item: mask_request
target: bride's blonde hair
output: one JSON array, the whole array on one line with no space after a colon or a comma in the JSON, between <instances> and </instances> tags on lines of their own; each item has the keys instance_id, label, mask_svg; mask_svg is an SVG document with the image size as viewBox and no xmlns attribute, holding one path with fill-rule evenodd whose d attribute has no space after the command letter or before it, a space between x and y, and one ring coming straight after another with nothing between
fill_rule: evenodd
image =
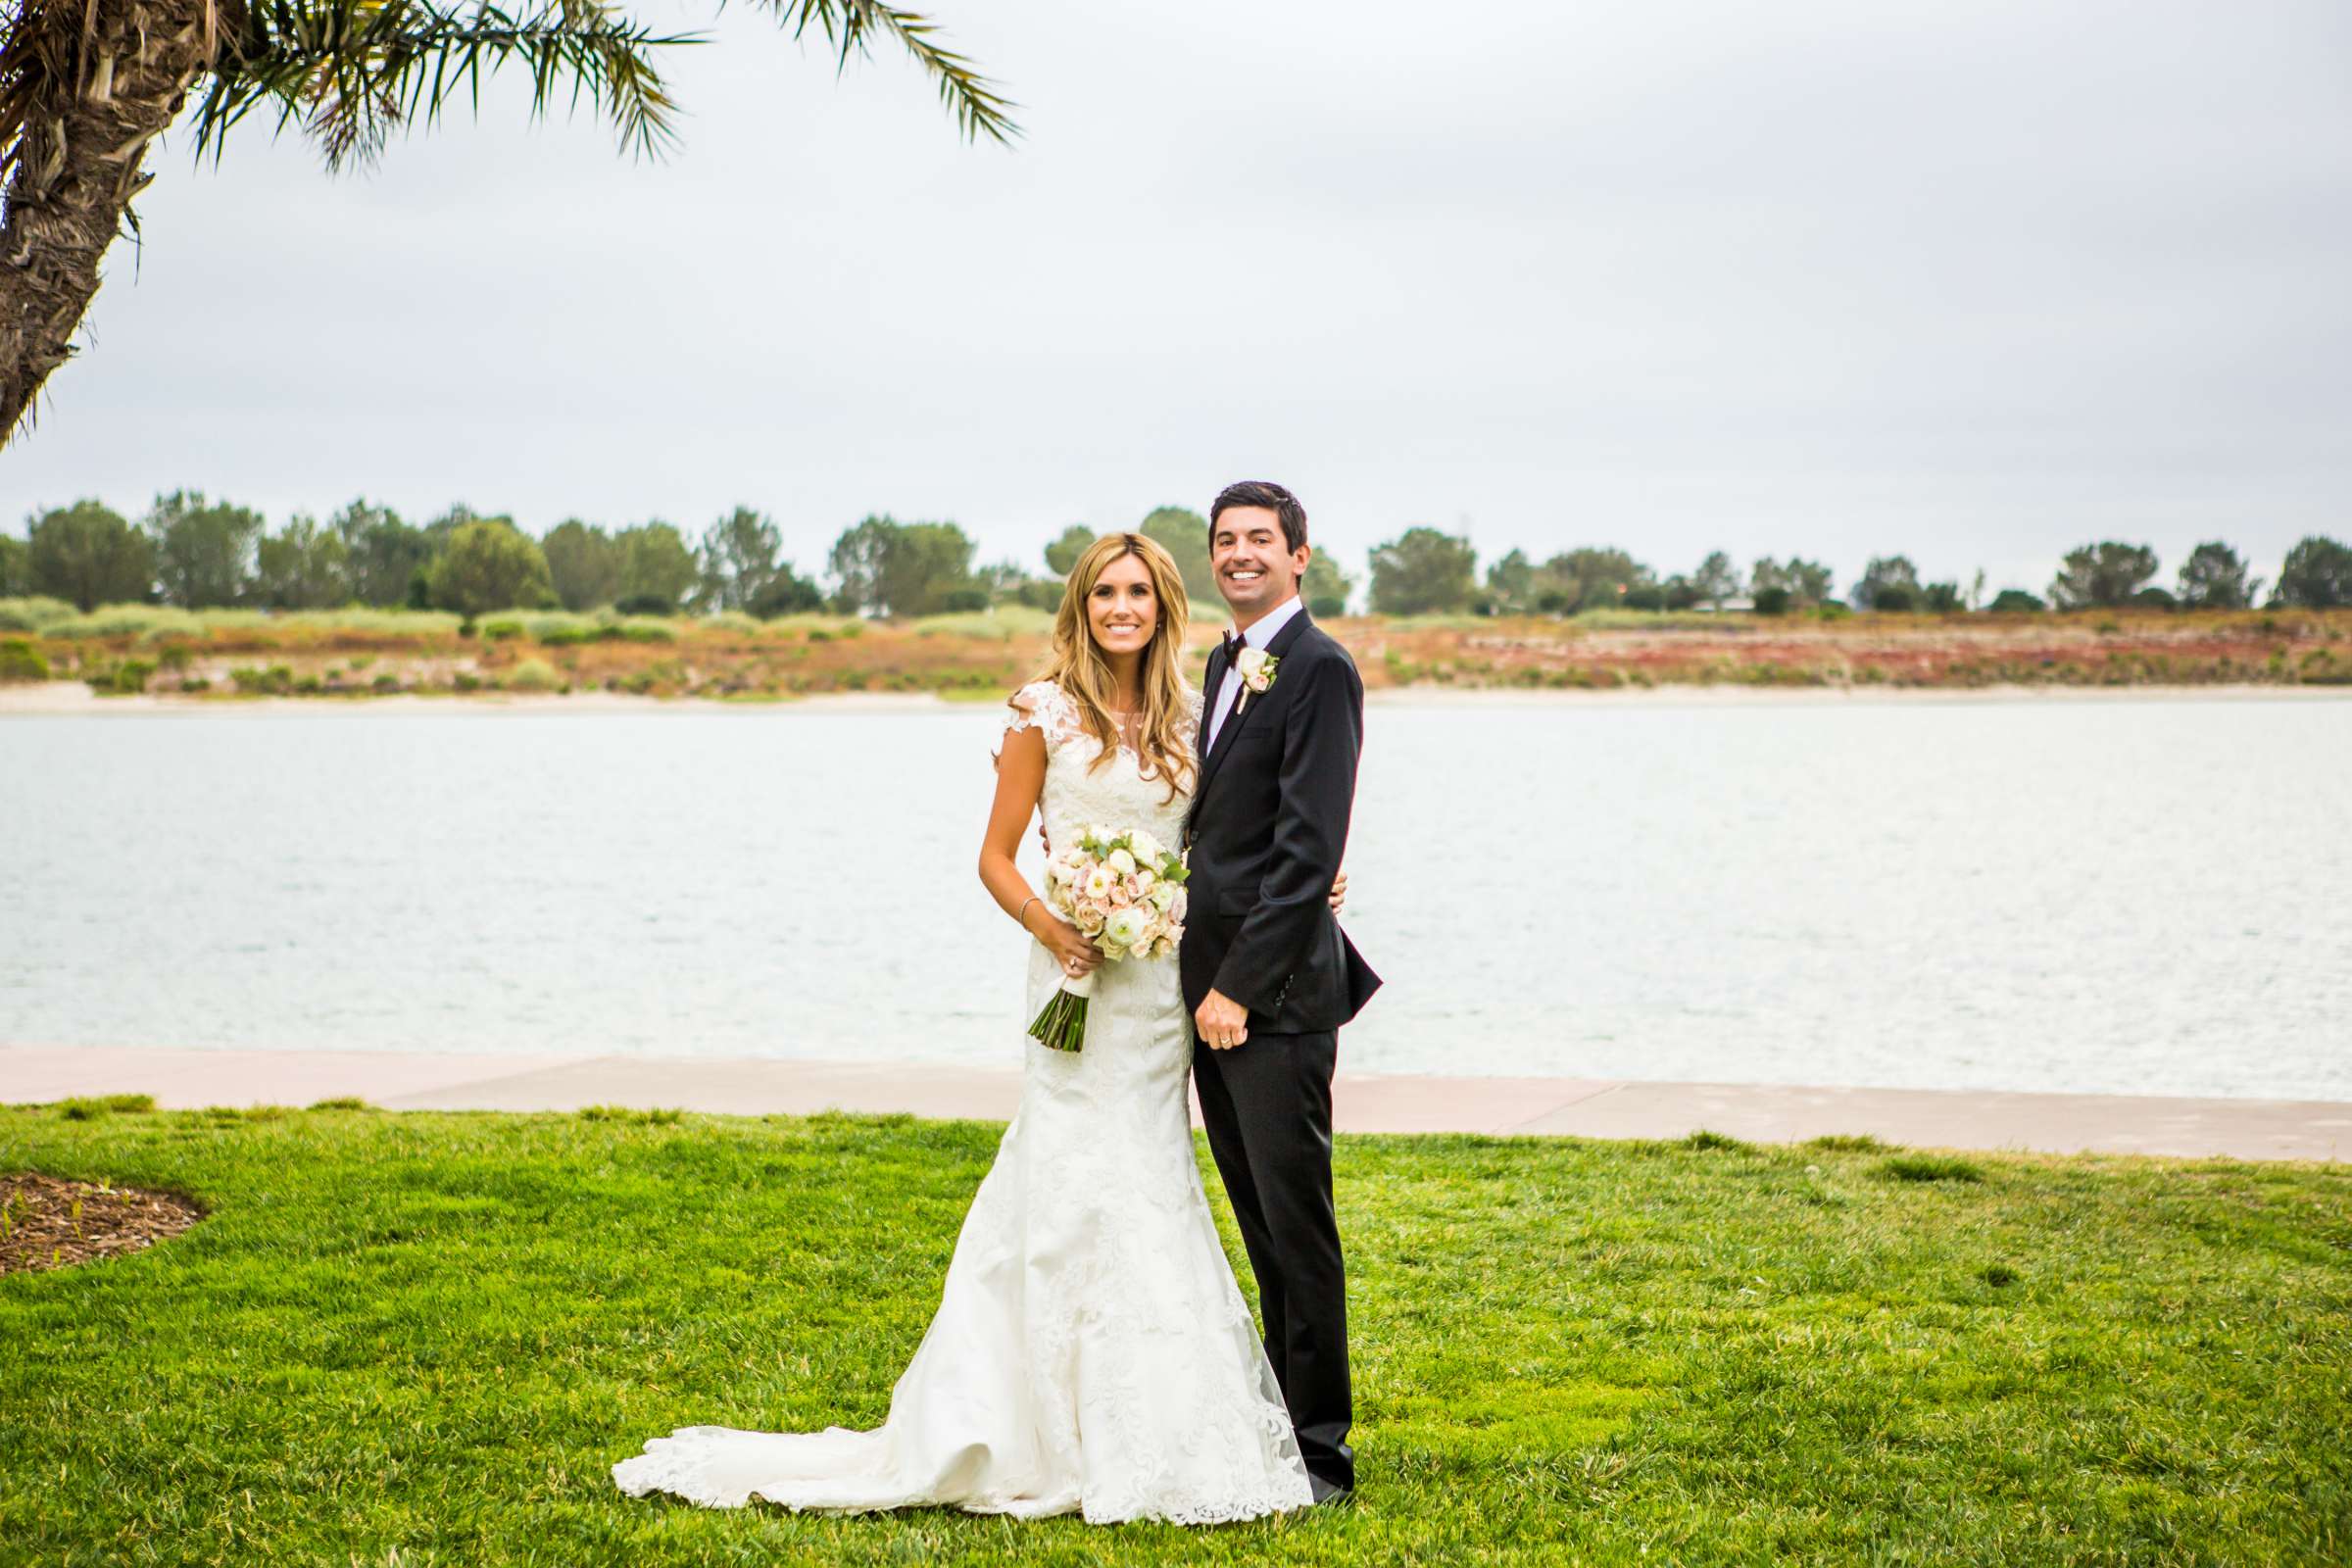
<instances>
[{"instance_id":1,"label":"bride's blonde hair","mask_svg":"<svg viewBox=\"0 0 2352 1568\"><path fill-rule=\"evenodd\" d=\"M1151 580L1159 619L1142 655L1142 723L1137 746L1149 775L1167 778L1171 801L1180 783L1195 772L1193 750L1181 731L1188 714L1188 694L1177 669L1190 612L1180 568L1166 549L1144 534L1113 533L1095 540L1070 570L1055 620L1051 657L1038 678L1054 680L1072 700L1083 723L1101 750L1090 768L1102 766L1121 742L1108 703L1116 688L1108 661L1093 636L1087 604L1103 571L1114 562L1130 555L1141 561Z\"/></svg>"}]
</instances>

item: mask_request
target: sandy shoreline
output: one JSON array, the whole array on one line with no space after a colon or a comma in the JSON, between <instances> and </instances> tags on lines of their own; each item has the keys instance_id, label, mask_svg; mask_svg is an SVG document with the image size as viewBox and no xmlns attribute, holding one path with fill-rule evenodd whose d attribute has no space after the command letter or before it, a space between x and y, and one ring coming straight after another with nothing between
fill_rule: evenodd
<instances>
[{"instance_id":1,"label":"sandy shoreline","mask_svg":"<svg viewBox=\"0 0 2352 1568\"><path fill-rule=\"evenodd\" d=\"M431 714L435 713L511 714L584 712L723 712L758 714L784 711L950 711L991 705L948 701L927 693L830 693L773 700L742 701L644 696L599 690L563 694L477 693L450 695L209 697L144 694L100 697L78 681L52 681L43 685L0 686L0 717L27 714L92 716L158 714L210 716L358 713Z\"/></svg>"},{"instance_id":2,"label":"sandy shoreline","mask_svg":"<svg viewBox=\"0 0 2352 1568\"><path fill-rule=\"evenodd\" d=\"M1601 689L1467 689L1423 685L1390 688L1367 693L1368 704L1402 707L1753 706L1887 705L1991 703L2177 701L2185 699L2312 701L2352 697L2352 687L2253 684L2209 684L2106 686L2004 684L1979 687L1787 686L1677 683Z\"/></svg>"},{"instance_id":3,"label":"sandy shoreline","mask_svg":"<svg viewBox=\"0 0 2352 1568\"><path fill-rule=\"evenodd\" d=\"M2342 1161L2352 1141L2352 1104L2316 1101L1548 1078L1488 1078L1341 1073L1334 1083L1334 1126L1343 1133L1681 1138L1702 1129L1773 1144L1863 1132L1899 1146ZM78 1095L150 1094L163 1108L296 1103L353 1095L384 1109L569 1112L600 1103L748 1114L809 1114L827 1110L1006 1121L1017 1110L1022 1073L1017 1068L903 1061L434 1054L0 1045L8 1102L48 1102Z\"/></svg>"},{"instance_id":4,"label":"sandy shoreline","mask_svg":"<svg viewBox=\"0 0 2352 1568\"><path fill-rule=\"evenodd\" d=\"M149 694L99 696L77 680L0 686L0 715L202 715L404 713L531 714L600 712L732 713L950 712L994 707L990 701L950 701L928 693L827 693L766 702L642 696L601 690L540 695L488 692L463 695L357 697L203 697ZM2205 685L1912 687L1757 687L1731 685L1673 684L1606 689L1468 689L1425 684L1368 691L1367 704L1376 707L1494 707L1532 708L1879 705L2088 702L2216 701L2344 702L2352 699L2352 686Z\"/></svg>"}]
</instances>

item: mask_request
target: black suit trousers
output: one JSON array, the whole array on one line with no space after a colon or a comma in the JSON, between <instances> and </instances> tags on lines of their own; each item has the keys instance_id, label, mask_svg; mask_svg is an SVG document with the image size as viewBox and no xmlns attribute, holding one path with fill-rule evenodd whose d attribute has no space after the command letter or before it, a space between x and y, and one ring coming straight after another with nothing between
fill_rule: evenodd
<instances>
[{"instance_id":1,"label":"black suit trousers","mask_svg":"<svg viewBox=\"0 0 2352 1568\"><path fill-rule=\"evenodd\" d=\"M1353 1419L1347 1346L1345 1269L1332 1194L1331 1086L1336 1059L1336 1033L1265 1034L1252 1030L1245 1044L1224 1052L1196 1044L1195 1078L1206 1134L1258 1284L1266 1352L1288 1406L1305 1465L1318 1479L1346 1489L1353 1486L1353 1452L1347 1440Z\"/></svg>"}]
</instances>

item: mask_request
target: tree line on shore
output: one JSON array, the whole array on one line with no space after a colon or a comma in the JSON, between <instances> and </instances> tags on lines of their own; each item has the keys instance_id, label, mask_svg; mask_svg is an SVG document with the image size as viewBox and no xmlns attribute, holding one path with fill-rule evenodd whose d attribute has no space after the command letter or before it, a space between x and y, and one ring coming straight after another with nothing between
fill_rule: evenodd
<instances>
[{"instance_id":1,"label":"tree line on shore","mask_svg":"<svg viewBox=\"0 0 2352 1568\"><path fill-rule=\"evenodd\" d=\"M762 618L807 612L912 616L1020 604L1053 610L1064 576L1097 532L1074 524L1044 548L1044 574L1011 560L976 565L976 544L956 523L868 515L838 536L819 573L805 574L782 555L781 531L766 514L739 506L693 538L659 519L615 530L569 518L535 540L506 515L483 515L461 504L420 526L362 498L321 522L300 514L272 531L258 511L185 490L160 496L136 523L93 499L32 514L23 539L0 533L0 598L42 594L87 610L114 603L301 610L357 605L447 610L469 615L506 608L615 609L625 613L744 612ZM1747 609L1764 615L1855 609L1885 612L2112 608L2251 609L2264 586L2233 548L2217 540L2197 545L2165 589L2154 549L2115 540L2070 551L2043 597L2010 587L1985 600L1984 583L1924 582L1907 556L1875 557L1841 602L1829 566L1800 558L1758 558L1743 575L1725 552L1710 553L1692 571L1662 576L1619 547L1580 547L1538 562L1514 548L1481 573L1469 539L1417 525L1371 551L1368 599L1373 613L1571 614L1595 610ZM2302 609L2352 605L2352 547L2315 534L2289 551L2268 604ZM1174 555L1193 599L1214 603L1205 518L1184 507L1157 507L1136 526ZM1311 613L1343 614L1357 582L1318 553L1302 588Z\"/></svg>"},{"instance_id":2,"label":"tree line on shore","mask_svg":"<svg viewBox=\"0 0 2352 1568\"><path fill-rule=\"evenodd\" d=\"M1065 575L1097 532L1074 524L1045 548L1043 575L1011 560L975 564L976 542L953 521L911 521L871 514L838 536L817 577L783 557L781 531L769 516L740 506L693 538L659 519L615 531L568 518L535 540L505 515L483 515L461 504L420 526L362 498L321 522L300 514L272 531L259 512L187 490L162 495L135 523L94 499L34 514L23 539L0 534L0 598L41 594L89 610L106 603L154 603L185 608L326 609L349 605L444 610L469 615L510 608L612 609L637 615L743 612L762 618L811 612L907 616L985 610L1004 603L1055 609ZM1162 506L1135 527L1170 549L1193 599L1214 598L1203 516L1185 508ZM1328 616L1343 613L1353 582L1319 557L1305 579L1311 609Z\"/></svg>"},{"instance_id":3,"label":"tree line on shore","mask_svg":"<svg viewBox=\"0 0 2352 1568\"><path fill-rule=\"evenodd\" d=\"M2086 544L2067 553L2044 597L2010 587L1985 600L1983 571L1965 591L1957 581L1922 582L1913 561L1901 555L1873 558L1841 603L1829 566L1800 558L1758 558L1743 575L1727 552L1711 552L1691 572L1661 576L1623 549L1586 546L1537 562L1515 548L1478 575L1476 551L1467 537L1417 526L1371 552L1370 606L1378 613L1570 614L1606 608L1649 611L1739 608L1773 616L1802 610L1950 612L1981 610L2002 612L2109 608L2241 610L2256 606L2263 583L2233 547L2218 540L2199 544L2180 567L2175 589L2154 584L2161 565L2153 548L2116 540ZM2352 604L2352 547L2315 534L2288 551L2270 606L2325 609Z\"/></svg>"}]
</instances>

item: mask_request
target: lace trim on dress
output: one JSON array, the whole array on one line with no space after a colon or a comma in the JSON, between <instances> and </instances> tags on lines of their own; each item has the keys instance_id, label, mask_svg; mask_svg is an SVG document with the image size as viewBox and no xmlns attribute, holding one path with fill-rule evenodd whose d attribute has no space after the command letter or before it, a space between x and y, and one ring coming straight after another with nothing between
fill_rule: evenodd
<instances>
[{"instance_id":1,"label":"lace trim on dress","mask_svg":"<svg viewBox=\"0 0 2352 1568\"><path fill-rule=\"evenodd\" d=\"M1099 745L1084 724L1076 702L1054 680L1037 680L1024 686L1014 693L991 759L1001 759L1004 738L1035 727L1043 732L1050 754L1073 742L1082 742L1091 747ZM1204 694L1186 686L1183 691L1184 711L1178 723L1178 741L1194 751L1197 776L1200 728L1203 711ZM1122 739L1116 747L1118 753L1141 760L1140 752Z\"/></svg>"},{"instance_id":2,"label":"lace trim on dress","mask_svg":"<svg viewBox=\"0 0 2352 1568\"><path fill-rule=\"evenodd\" d=\"M1075 704L1054 681L1041 680L1029 683L1013 694L992 758L1001 758L1004 739L1034 727L1042 731L1050 754L1074 739L1087 738Z\"/></svg>"}]
</instances>

